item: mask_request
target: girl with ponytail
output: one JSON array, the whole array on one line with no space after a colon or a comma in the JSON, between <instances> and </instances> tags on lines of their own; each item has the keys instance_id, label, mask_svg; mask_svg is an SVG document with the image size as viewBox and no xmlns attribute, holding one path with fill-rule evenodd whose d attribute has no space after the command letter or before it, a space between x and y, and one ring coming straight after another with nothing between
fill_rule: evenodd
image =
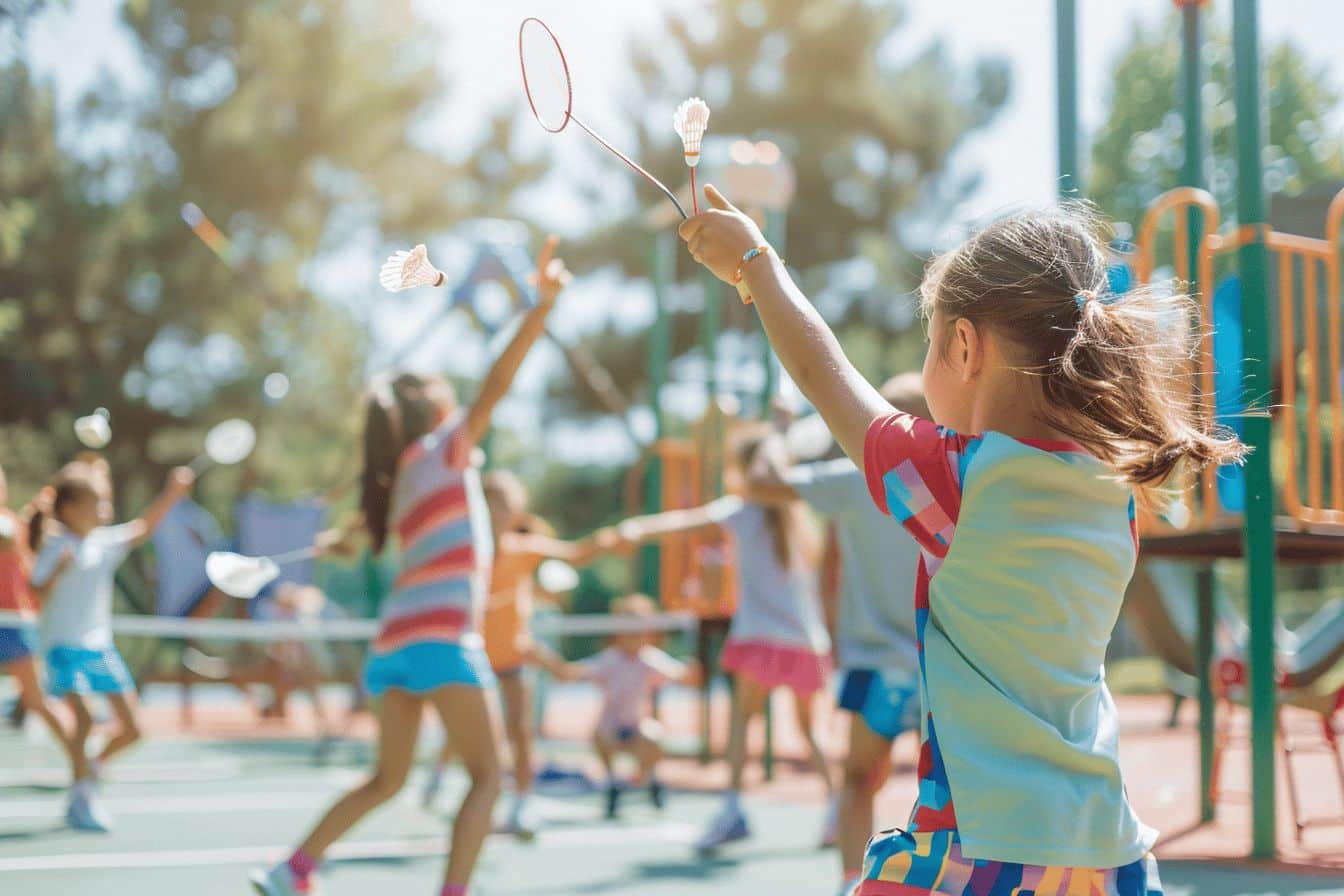
<instances>
[{"instance_id":1,"label":"girl with ponytail","mask_svg":"<svg viewBox=\"0 0 1344 896\"><path fill-rule=\"evenodd\" d=\"M535 279L538 301L485 377L475 403L462 409L450 384L441 378L405 373L375 380L365 403L361 509L375 552L395 539L400 570L381 607L381 632L375 640L364 673L366 689L378 700L379 754L370 777L334 804L285 863L253 873L252 883L261 896L292 896L314 892L314 869L327 849L366 815L401 791L413 759L420 723L427 704L437 713L472 782L455 816L442 896L464 896L480 849L491 828L491 814L502 783L496 727L485 690L495 683L479 632L493 552L489 515L472 454L488 430L495 406L505 395L569 276L562 261L552 257L557 240L550 238L540 254Z\"/></svg>"},{"instance_id":2,"label":"girl with ponytail","mask_svg":"<svg viewBox=\"0 0 1344 896\"><path fill-rule=\"evenodd\" d=\"M1084 892L1118 896L1153 896L1163 891L1150 850L1158 835L1139 820L1127 797L1118 759L1116 709L1105 680L1105 652L1136 562L1135 498L1152 494L1177 468L1239 462L1247 449L1204 414L1188 377L1199 331L1195 303L1172 287L1110 293L1102 234L1090 209L1077 205L1012 215L990 225L929 266L921 291L930 339L922 376L932 421L901 412L887 403L846 358L835 336L801 292L753 223L710 187L710 209L680 227L694 258L750 295L781 361L866 477L874 504L900 522L923 549L914 599L923 718L918 797L907 824L870 840L857 895Z\"/></svg>"}]
</instances>

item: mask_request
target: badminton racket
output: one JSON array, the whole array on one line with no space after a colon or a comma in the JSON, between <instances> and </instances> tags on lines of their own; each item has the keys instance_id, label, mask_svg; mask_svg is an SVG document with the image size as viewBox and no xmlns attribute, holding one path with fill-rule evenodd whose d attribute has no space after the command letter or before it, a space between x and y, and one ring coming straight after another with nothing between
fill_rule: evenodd
<instances>
[{"instance_id":1,"label":"badminton racket","mask_svg":"<svg viewBox=\"0 0 1344 896\"><path fill-rule=\"evenodd\" d=\"M528 17L521 23L519 31L519 53L523 85L531 111L542 128L551 133L560 133L573 123L659 190L675 207L683 219L688 216L674 194L668 187L599 134L574 114L573 89L569 65L557 37L547 25L536 17Z\"/></svg>"}]
</instances>

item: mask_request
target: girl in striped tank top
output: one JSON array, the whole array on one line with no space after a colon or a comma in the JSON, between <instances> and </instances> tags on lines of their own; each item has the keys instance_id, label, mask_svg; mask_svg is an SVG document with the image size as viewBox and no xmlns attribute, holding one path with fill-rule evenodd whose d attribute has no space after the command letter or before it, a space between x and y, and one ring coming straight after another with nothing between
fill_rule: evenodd
<instances>
[{"instance_id":1,"label":"girl in striped tank top","mask_svg":"<svg viewBox=\"0 0 1344 896\"><path fill-rule=\"evenodd\" d=\"M541 252L536 276L538 300L483 381L478 399L469 408L460 408L450 384L443 379L406 373L374 382L366 406L362 510L376 553L395 535L400 553L399 572L381 607L381 625L364 672L368 693L380 699L378 759L369 779L335 802L287 862L252 874L253 885L262 896L287 896L316 893L313 871L326 849L370 812L402 790L411 764L424 707L434 707L472 782L454 821L442 896L464 896L502 784L496 728L485 690L495 683L478 631L493 553L490 520L471 453L487 431L495 404L504 396L569 276L562 261L551 257L557 241L552 237Z\"/></svg>"}]
</instances>

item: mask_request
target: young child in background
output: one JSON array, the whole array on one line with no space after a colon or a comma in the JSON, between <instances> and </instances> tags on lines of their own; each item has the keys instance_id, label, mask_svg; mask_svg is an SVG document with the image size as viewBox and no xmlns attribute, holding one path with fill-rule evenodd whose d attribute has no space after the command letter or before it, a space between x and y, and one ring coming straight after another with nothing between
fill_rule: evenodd
<instances>
[{"instance_id":1,"label":"young child in background","mask_svg":"<svg viewBox=\"0 0 1344 896\"><path fill-rule=\"evenodd\" d=\"M813 700L826 684L831 668L831 642L820 611L816 587L817 537L802 501L766 505L729 495L704 506L631 519L617 526L618 535L627 544L640 544L666 535L724 528L732 537L735 548L738 603L721 656L721 667L734 677L734 700L727 753L731 779L723 804L696 846L704 852L750 836L750 827L740 801L746 758L746 734L751 721L762 714L773 690L782 687L792 693L796 719L809 749L811 765L821 779L829 799L833 791L830 768L820 746L813 720ZM741 438L735 462L748 478L784 478L790 462L782 438L763 430ZM834 838L834 804L822 835L823 843Z\"/></svg>"},{"instance_id":2,"label":"young child in background","mask_svg":"<svg viewBox=\"0 0 1344 896\"><path fill-rule=\"evenodd\" d=\"M489 511L495 547L489 597L485 607L483 629L485 651L498 682L506 737L510 750L514 774L514 798L507 814L506 831L526 841L534 837L540 825L528 806L534 783L533 756L533 686L525 668L533 662L534 643L530 627L536 595L535 578L539 565L549 557L582 566L598 555L593 542L565 542L554 537L554 531L544 520L529 511L527 491L516 475L506 471L493 471L483 476L483 490ZM451 744L447 742L429 778L424 797L427 806L436 798L445 768L452 758Z\"/></svg>"},{"instance_id":3,"label":"young child in background","mask_svg":"<svg viewBox=\"0 0 1344 896\"><path fill-rule=\"evenodd\" d=\"M711 210L681 225L694 258L751 296L780 359L866 477L874 503L900 521L923 548L916 598L923 704L919 795L906 830L883 832L870 841L858 895L1012 892L1149 896L1163 892L1150 849L1157 833L1141 823L1127 799L1117 754L1118 713L1105 682L1104 657L1138 553L1134 494L1161 485L1178 466L1237 462L1246 448L1202 414L1181 382L1198 336L1195 302L1165 287L1109 294L1105 251L1092 217L1074 206L1004 217L930 265L921 291L931 339L922 376L935 424L896 410L864 381L751 221L709 187Z\"/></svg>"},{"instance_id":4,"label":"young child in background","mask_svg":"<svg viewBox=\"0 0 1344 896\"><path fill-rule=\"evenodd\" d=\"M757 478L748 483L748 497L763 503L782 503L801 498L828 519L839 563L831 571L823 561L822 591L828 619L833 619L841 677L838 706L850 713L848 742L838 812L838 846L842 871L841 896L847 896L857 886L867 842L874 833L874 800L889 776L893 740L919 724L919 668L913 593L920 547L869 500L864 476L847 457L792 467L785 481ZM900 410L921 417L929 416L918 372L893 377L882 389L882 396Z\"/></svg>"},{"instance_id":5,"label":"young child in background","mask_svg":"<svg viewBox=\"0 0 1344 896\"><path fill-rule=\"evenodd\" d=\"M34 658L37 651L37 640L34 629L38 621L38 609L31 596L29 582L33 559L29 544L28 521L51 496L45 491L16 514L8 508L8 484L4 471L0 468L0 611L18 614L21 619L20 624L0 626L0 672L8 672L17 683L20 707L41 719L66 754L71 765L73 783L88 778L87 760L82 751L75 750L71 736L49 703L40 681L38 667Z\"/></svg>"},{"instance_id":6,"label":"young child in background","mask_svg":"<svg viewBox=\"0 0 1344 896\"><path fill-rule=\"evenodd\" d=\"M698 679L698 666L680 662L656 646L657 633L652 631L629 631L614 636L609 646L594 656L578 662L561 663L546 653L541 654L548 671L560 681L590 681L597 685L602 694L602 708L593 736L593 744L607 774L606 799L606 818L617 817L622 788L615 771L615 760L622 754L632 755L639 765L633 785L648 787L651 801L658 809L664 805L664 789L657 775L657 764L663 755L661 745L662 727L653 716L652 698L657 689L668 682L692 686ZM612 612L621 620L647 620L656 615L657 609L652 599L642 594L631 594L612 603Z\"/></svg>"},{"instance_id":7,"label":"young child in background","mask_svg":"<svg viewBox=\"0 0 1344 896\"><path fill-rule=\"evenodd\" d=\"M66 819L73 828L107 831L112 823L100 801L95 783L103 764L141 738L135 685L113 642L111 623L115 571L133 549L148 539L172 506L190 492L195 476L188 467L171 470L165 488L138 519L113 526L109 477L100 468L76 461L61 469L52 485L51 516L60 526L60 532L45 534L46 512L38 511L31 517L29 539L37 553L30 583L43 602L42 623L51 696L65 699L76 717L70 748L76 758L84 756L94 722L85 699L94 693L105 697L119 726L96 759L90 759L73 788Z\"/></svg>"},{"instance_id":8,"label":"young child in background","mask_svg":"<svg viewBox=\"0 0 1344 896\"><path fill-rule=\"evenodd\" d=\"M286 862L252 874L252 883L262 896L289 896L314 892L314 870L327 848L369 813L401 791L411 766L425 704L434 707L472 783L455 816L441 896L463 896L492 821L490 817L502 783L494 718L486 693L494 680L478 634L492 560L491 525L472 451L488 430L495 405L504 397L569 276L560 259L551 259L557 241L551 237L539 257L537 273L538 300L485 377L475 402L463 410L446 379L408 374L376 381L366 404L361 510L376 554L382 551L392 533L398 536L399 572L381 607L382 627L364 671L367 691L378 700L378 759L370 778L334 803Z\"/></svg>"}]
</instances>

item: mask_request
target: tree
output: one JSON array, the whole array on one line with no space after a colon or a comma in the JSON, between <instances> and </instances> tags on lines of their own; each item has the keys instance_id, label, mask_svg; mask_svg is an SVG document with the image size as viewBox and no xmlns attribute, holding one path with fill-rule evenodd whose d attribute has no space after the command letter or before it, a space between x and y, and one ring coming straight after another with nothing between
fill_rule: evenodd
<instances>
[{"instance_id":1,"label":"tree","mask_svg":"<svg viewBox=\"0 0 1344 896\"><path fill-rule=\"evenodd\" d=\"M121 12L140 53L150 87L134 93L116 83L103 84L82 102L73 122L58 122L48 89L32 82L21 54L0 75L12 87L0 112L0 346L7 386L0 404L0 421L48 434L47 455L30 459L40 476L74 449L69 420L100 405L112 410L114 467L132 479L158 478L153 467L192 456L205 426L230 414L265 417L261 380L271 371L286 371L295 388L271 419L283 418L284 438L267 440L250 477L292 491L330 486L352 452L352 411L365 374L366 336L360 314L316 298L307 273L353 241L378 244L390 234L435 232L487 210L542 172L540 164L491 164L511 141L511 125L497 120L482 143L450 160L415 141L416 128L431 124L445 88L435 63L437 37L404 24L414 20L410 0L281 0L262 4L214 0L130 0ZM197 203L232 240L226 265L184 226L179 210L187 202ZM101 153L57 140L58 133L111 135L116 149Z\"/></svg>"},{"instance_id":2,"label":"tree","mask_svg":"<svg viewBox=\"0 0 1344 896\"><path fill-rule=\"evenodd\" d=\"M1113 219L1137 225L1147 205L1163 192L1178 185L1183 161L1184 122L1178 104L1181 51L1180 31L1174 17L1153 25L1134 24L1129 45L1120 53L1112 76L1107 118L1094 139L1087 194ZM1268 103L1265 187L1270 194L1294 195L1313 184L1344 176L1344 144L1326 134L1325 122L1342 99L1322 66L1312 66L1291 42L1281 42L1268 51L1264 76L1268 91ZM1236 196L1236 150L1234 84L1231 38L1225 27L1213 26L1206 39L1207 78L1203 92L1205 126L1210 132L1205 169L1210 190L1228 216L1234 213Z\"/></svg>"},{"instance_id":3,"label":"tree","mask_svg":"<svg viewBox=\"0 0 1344 896\"><path fill-rule=\"evenodd\" d=\"M709 133L774 140L797 171L797 188L786 236L788 261L801 271L813 298L827 294L829 315L849 348L877 341L879 350L865 353L875 374L879 355L904 358L916 337L908 295L918 280L924 246L910 243L908 224L950 206L975 184L975 177L953 173L948 160L966 136L987 122L1007 98L1009 78L1002 62L982 59L967 71L956 64L940 42L899 57L888 50L900 35L904 19L902 4L839 0L720 0L692 17L671 11L657 37L633 48L627 119L636 123L635 155L649 170L684 178L682 151L670 125L671 112L685 96L702 95L714 110ZM634 211L591 236L587 246L590 258L617 259L630 275L648 275L648 241L631 235L642 232L639 212ZM612 371L629 391L647 384L643 353L633 347L644 335L630 334L629 344L602 354L630 362ZM751 331L755 317L733 301L725 314L726 326ZM683 253L678 274L691 283L697 274ZM703 181L716 176L712 157L699 169ZM639 191L637 199L652 204L654 194ZM591 401L578 410L600 412Z\"/></svg>"}]
</instances>

